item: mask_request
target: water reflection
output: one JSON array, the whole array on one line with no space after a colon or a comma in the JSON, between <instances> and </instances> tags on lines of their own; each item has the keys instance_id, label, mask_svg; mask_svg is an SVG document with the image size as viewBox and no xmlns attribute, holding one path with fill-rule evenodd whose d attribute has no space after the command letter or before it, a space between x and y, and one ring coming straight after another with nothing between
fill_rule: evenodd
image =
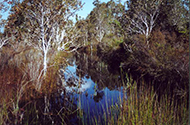
<instances>
[{"instance_id":1,"label":"water reflection","mask_svg":"<svg viewBox=\"0 0 190 125\"><path fill-rule=\"evenodd\" d=\"M77 76L76 71L77 73L77 68L76 64L71 65L73 66L67 66L67 67L64 72L59 72L63 74L60 75L65 77L61 78L63 79L63 83L62 83L65 88L67 92L83 92L91 87L93 82L91 79L85 76L79 78L79 76ZM79 82L81 83L79 87ZM75 63L74 61L73 63Z\"/></svg>"},{"instance_id":2,"label":"water reflection","mask_svg":"<svg viewBox=\"0 0 190 125\"><path fill-rule=\"evenodd\" d=\"M60 68L60 69L59 73L62 78L58 81L62 81L62 86L64 86L66 93L71 93L73 94L77 101L73 102L78 106L78 108L82 109L83 115L83 121L87 123L91 122L93 121L89 121L89 118L94 118L95 116L98 120L101 116L102 121L106 116L105 113L108 115L110 111L111 106L112 106L121 101L123 97L123 92L122 94L123 89L120 84L121 82L120 75L118 74L112 74L108 71L107 66L104 62L101 62L100 58L97 56L93 56L93 57L86 54L78 54L75 58L71 58L70 65L65 68Z\"/></svg>"}]
</instances>

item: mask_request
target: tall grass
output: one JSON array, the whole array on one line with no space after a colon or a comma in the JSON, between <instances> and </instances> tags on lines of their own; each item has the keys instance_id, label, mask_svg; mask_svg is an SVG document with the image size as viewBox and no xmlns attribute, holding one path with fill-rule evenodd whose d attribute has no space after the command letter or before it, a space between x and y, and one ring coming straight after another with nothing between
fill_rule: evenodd
<instances>
[{"instance_id":1,"label":"tall grass","mask_svg":"<svg viewBox=\"0 0 190 125\"><path fill-rule=\"evenodd\" d=\"M2 72L1 73L2 76L0 78L2 80L0 83L1 86L0 91L0 97L1 95L0 102L0 124L6 124L10 123L14 124L18 124L22 121L23 113L22 109L19 105L21 98L22 98L26 88L30 82L31 81L28 81L26 74L21 75L20 70L17 68L13 66L13 69L7 68ZM7 72L9 73L9 77L8 78L4 76L7 76Z\"/></svg>"},{"instance_id":2,"label":"tall grass","mask_svg":"<svg viewBox=\"0 0 190 125\"><path fill-rule=\"evenodd\" d=\"M138 91L137 89L137 85L136 81L129 89L128 87L128 93L126 103L124 106L123 104L121 110L120 108L120 113L118 121L118 124L137 125L137 124L141 125L142 124L147 125L168 124L173 124L180 125L178 124L184 125L188 124L188 117L187 100L183 100L185 101L180 105L177 104L178 102L174 100L174 96L164 95L162 96L160 100L158 100L158 96L155 91L154 93L153 87L145 87L145 84L143 80L140 87Z\"/></svg>"}]
</instances>

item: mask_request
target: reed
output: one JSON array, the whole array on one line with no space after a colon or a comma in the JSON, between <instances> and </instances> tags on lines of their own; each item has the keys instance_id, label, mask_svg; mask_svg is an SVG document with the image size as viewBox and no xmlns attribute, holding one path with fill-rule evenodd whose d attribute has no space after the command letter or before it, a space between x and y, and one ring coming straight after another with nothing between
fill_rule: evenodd
<instances>
[{"instance_id":1,"label":"reed","mask_svg":"<svg viewBox=\"0 0 190 125\"><path fill-rule=\"evenodd\" d=\"M172 124L176 125L183 124L188 124L188 114L187 103L186 99L181 105L177 105L177 101L174 100L174 96L170 96L165 94L164 97L163 95L159 101L158 96L155 91L154 93L153 87L146 88L145 85L144 81L142 81L142 85L141 85L139 90L137 90L137 85L136 81L129 89L128 87L128 93L126 103L124 106L123 104L121 110L120 108L120 113L117 124L125 124L130 125L137 124L141 125L142 124L148 125L167 124Z\"/></svg>"}]
</instances>

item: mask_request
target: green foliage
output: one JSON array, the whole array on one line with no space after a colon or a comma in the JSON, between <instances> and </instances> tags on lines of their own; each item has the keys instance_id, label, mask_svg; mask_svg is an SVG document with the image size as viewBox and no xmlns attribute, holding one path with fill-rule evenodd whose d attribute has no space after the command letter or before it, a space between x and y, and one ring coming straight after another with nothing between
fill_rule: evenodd
<instances>
[{"instance_id":1,"label":"green foliage","mask_svg":"<svg viewBox=\"0 0 190 125\"><path fill-rule=\"evenodd\" d=\"M182 30L177 31L180 33L187 35L189 35L189 30L186 28Z\"/></svg>"}]
</instances>

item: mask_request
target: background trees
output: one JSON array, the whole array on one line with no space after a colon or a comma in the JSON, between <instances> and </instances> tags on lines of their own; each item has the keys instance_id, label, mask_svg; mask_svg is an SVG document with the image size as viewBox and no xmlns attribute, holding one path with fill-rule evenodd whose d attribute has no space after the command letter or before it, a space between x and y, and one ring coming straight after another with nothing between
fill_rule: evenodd
<instances>
[{"instance_id":1,"label":"background trees","mask_svg":"<svg viewBox=\"0 0 190 125\"><path fill-rule=\"evenodd\" d=\"M126 18L126 22L128 22L129 23L127 27L127 31L131 34L144 34L147 39L150 35L154 27L155 27L156 21L158 17L159 13L159 9L161 2L160 0L140 0L136 1L134 0L130 0L132 1L128 1L128 9L125 16Z\"/></svg>"},{"instance_id":2,"label":"background trees","mask_svg":"<svg viewBox=\"0 0 190 125\"><path fill-rule=\"evenodd\" d=\"M188 10L189 12L189 1L185 0L162 0L162 3L160 7L160 14L157 22L156 23L164 29L179 31L183 31L188 29L188 25L187 25L189 21Z\"/></svg>"},{"instance_id":3,"label":"background trees","mask_svg":"<svg viewBox=\"0 0 190 125\"><path fill-rule=\"evenodd\" d=\"M106 9L105 5L107 4L103 3L101 5L99 0L95 0L93 3L95 7L92 12L91 12L89 16L91 26L92 25L94 26L91 28L95 29L93 31L94 37L98 42L102 42L102 40L104 36L106 34L107 24L106 26L107 21L106 23L106 18L107 14L106 16L105 13L106 15L105 10L106 12L105 7Z\"/></svg>"},{"instance_id":4,"label":"background trees","mask_svg":"<svg viewBox=\"0 0 190 125\"><path fill-rule=\"evenodd\" d=\"M122 15L124 10L124 6L121 3L111 0L106 3L105 2L101 3L100 1L96 0L93 3L95 7L94 8L87 17L86 20L88 23L88 37L91 42L93 41L93 44L97 44L98 42L105 45L110 46L118 40L116 39L120 39L119 37L122 37L123 33L124 33L121 27L119 20L120 19ZM117 41L121 41L119 40Z\"/></svg>"}]
</instances>

